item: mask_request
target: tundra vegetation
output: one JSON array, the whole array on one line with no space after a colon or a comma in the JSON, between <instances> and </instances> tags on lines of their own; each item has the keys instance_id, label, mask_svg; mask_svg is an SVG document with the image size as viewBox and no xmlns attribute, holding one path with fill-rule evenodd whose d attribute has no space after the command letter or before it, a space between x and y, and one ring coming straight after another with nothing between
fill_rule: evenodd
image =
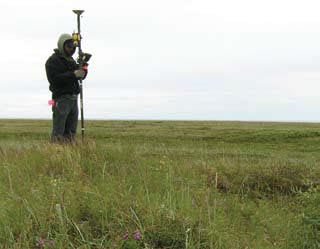
<instances>
[{"instance_id":1,"label":"tundra vegetation","mask_svg":"<svg viewBox=\"0 0 320 249\"><path fill-rule=\"evenodd\" d=\"M74 144L59 145L49 143L51 122L46 120L0 120L0 248L151 248L200 249L227 248L320 248L320 124L314 123L223 122L157 121L87 121L85 142L78 141Z\"/></svg>"}]
</instances>

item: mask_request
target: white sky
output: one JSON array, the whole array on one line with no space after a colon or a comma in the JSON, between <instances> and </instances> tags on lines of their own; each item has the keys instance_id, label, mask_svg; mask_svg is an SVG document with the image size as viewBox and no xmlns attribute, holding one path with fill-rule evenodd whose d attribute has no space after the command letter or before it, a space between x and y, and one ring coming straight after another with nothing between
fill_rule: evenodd
<instances>
[{"instance_id":1,"label":"white sky","mask_svg":"<svg viewBox=\"0 0 320 249\"><path fill-rule=\"evenodd\" d=\"M51 97L45 73L44 64L55 48L59 34L76 30L76 16L71 10L81 8L85 9L81 22L83 39L83 51L93 53L89 68L89 74L84 83L84 105L85 117L89 119L174 119L233 120L320 121L320 2L313 0L268 0L263 1L255 0L134 0L101 1L93 0L57 0L53 1L35 0L0 0L1 53L0 68L1 75L0 86L0 118L51 118L51 110L47 103Z\"/></svg>"}]
</instances>

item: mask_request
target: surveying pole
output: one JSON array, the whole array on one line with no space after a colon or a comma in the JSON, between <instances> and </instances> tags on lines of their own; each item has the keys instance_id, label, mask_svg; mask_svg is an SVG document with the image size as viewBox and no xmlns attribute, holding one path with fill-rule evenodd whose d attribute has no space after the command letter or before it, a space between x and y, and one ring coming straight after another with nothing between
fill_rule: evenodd
<instances>
[{"instance_id":1,"label":"surveying pole","mask_svg":"<svg viewBox=\"0 0 320 249\"><path fill-rule=\"evenodd\" d=\"M77 16L77 33L73 33L73 39L74 43L78 48L78 55L79 53L78 63L80 64L80 68L81 70L84 65L82 48L81 47L81 41L82 37L81 36L80 21L80 17L84 10L73 10L73 11ZM80 100L81 120L81 126L82 142L84 142L84 130L85 132L84 124L84 120L83 101L83 80L81 79L79 80L80 92Z\"/></svg>"}]
</instances>

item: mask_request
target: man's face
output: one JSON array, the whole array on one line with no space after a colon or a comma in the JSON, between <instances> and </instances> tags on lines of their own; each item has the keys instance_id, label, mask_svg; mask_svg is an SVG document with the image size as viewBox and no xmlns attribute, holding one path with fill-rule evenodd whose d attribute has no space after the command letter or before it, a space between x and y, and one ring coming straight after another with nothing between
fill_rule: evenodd
<instances>
[{"instance_id":1,"label":"man's face","mask_svg":"<svg viewBox=\"0 0 320 249\"><path fill-rule=\"evenodd\" d=\"M76 49L72 40L69 40L65 42L64 45L64 50L67 56L72 56L74 53Z\"/></svg>"}]
</instances>

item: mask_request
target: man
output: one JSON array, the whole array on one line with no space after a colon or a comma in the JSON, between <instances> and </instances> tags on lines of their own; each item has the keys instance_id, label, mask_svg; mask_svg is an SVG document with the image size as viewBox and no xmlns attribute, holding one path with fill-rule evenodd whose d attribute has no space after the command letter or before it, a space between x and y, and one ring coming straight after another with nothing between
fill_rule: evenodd
<instances>
[{"instance_id":1,"label":"man","mask_svg":"<svg viewBox=\"0 0 320 249\"><path fill-rule=\"evenodd\" d=\"M51 142L73 142L76 132L78 120L78 96L80 89L78 80L85 78L87 72L82 69L79 69L79 65L75 61L72 56L75 52L76 48L70 34L63 34L59 37L58 44L58 48L54 49L54 53L49 57L45 65L47 77L50 84L49 88L52 93L53 104L52 108L53 114L53 125L51 137Z\"/></svg>"}]
</instances>

